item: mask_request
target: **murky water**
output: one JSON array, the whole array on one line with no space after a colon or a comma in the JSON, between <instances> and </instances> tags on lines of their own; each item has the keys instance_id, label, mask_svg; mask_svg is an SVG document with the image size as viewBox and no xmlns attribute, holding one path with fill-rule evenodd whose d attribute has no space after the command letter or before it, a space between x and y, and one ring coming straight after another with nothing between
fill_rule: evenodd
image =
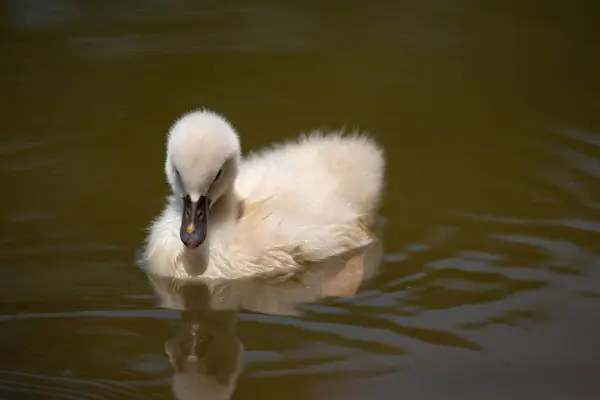
<instances>
[{"instance_id":1,"label":"murky water","mask_svg":"<svg viewBox=\"0 0 600 400\"><path fill-rule=\"evenodd\" d=\"M262 1L246 2L11 0L3 2L0 74L2 105L0 152L2 191L0 254L0 399L170 399L175 385L193 398L219 398L234 389L233 399L397 399L503 399L507 398L594 399L600 395L600 335L600 81L599 12L594 4L532 2L412 1L314 3ZM203 105L224 113L242 133L245 151L315 128L359 126L374 133L387 149L389 160L383 262L355 295L245 286L158 290L133 262L148 221L160 211L167 190L162 171L165 132L178 114ZM216 377L208 383L176 375L188 367ZM229 305L215 312L207 306L217 300ZM310 287L326 287L328 280L323 277ZM193 346L198 360L183 357ZM185 301L198 309L180 312Z\"/></svg>"}]
</instances>

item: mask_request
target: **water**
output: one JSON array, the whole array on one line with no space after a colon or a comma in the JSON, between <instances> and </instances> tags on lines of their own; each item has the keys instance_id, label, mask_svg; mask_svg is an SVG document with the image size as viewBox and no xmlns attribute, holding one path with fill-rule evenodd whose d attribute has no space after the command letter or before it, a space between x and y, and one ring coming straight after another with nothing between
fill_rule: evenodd
<instances>
[{"instance_id":1,"label":"water","mask_svg":"<svg viewBox=\"0 0 600 400\"><path fill-rule=\"evenodd\" d=\"M0 77L2 102L0 175L3 183L0 247L0 399L169 399L172 395L174 365L165 352L165 343L184 334L178 348L189 342L189 319L179 310L162 307L151 283L133 262L147 224L160 210L167 189L162 172L165 133L172 121L187 109L205 105L225 114L242 134L245 151L316 128L360 127L373 133L386 147L389 159L383 260L374 279L365 282L353 297L314 297L290 303L287 290L268 298L298 312L263 314L256 308L224 311L226 340L212 346L215 355L237 361L238 343L244 347L240 373L231 362L225 374L236 377L234 399L268 398L305 399L369 398L444 399L510 398L589 399L598 398L600 268L600 78L600 53L596 6L586 3L429 1L319 3L281 2L104 2L17 0L3 2Z\"/></svg>"}]
</instances>

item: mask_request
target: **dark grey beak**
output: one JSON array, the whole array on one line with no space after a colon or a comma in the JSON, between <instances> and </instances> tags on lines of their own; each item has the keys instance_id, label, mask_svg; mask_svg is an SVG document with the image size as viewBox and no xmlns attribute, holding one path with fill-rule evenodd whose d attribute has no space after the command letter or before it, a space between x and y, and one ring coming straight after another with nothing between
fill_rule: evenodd
<instances>
[{"instance_id":1,"label":"dark grey beak","mask_svg":"<svg viewBox=\"0 0 600 400\"><path fill-rule=\"evenodd\" d=\"M182 222L180 232L180 238L184 245L189 248L196 248L204 242L207 232L207 222L208 206L209 202L205 196L201 196L197 202L193 202L188 194L183 199L184 207L183 205Z\"/></svg>"}]
</instances>

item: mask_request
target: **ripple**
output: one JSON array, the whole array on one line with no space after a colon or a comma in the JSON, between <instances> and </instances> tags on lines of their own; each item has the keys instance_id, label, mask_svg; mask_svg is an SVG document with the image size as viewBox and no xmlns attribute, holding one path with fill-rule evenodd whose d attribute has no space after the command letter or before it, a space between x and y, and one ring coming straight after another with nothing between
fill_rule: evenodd
<instances>
[{"instance_id":1,"label":"ripple","mask_svg":"<svg viewBox=\"0 0 600 400\"><path fill-rule=\"evenodd\" d=\"M123 252L124 248L113 244L79 240L74 242L66 238L58 244L54 245L22 246L7 245L1 250L6 257L16 257L23 256L27 257L44 255L69 254L100 254L105 255L108 253L119 253Z\"/></svg>"},{"instance_id":2,"label":"ripple","mask_svg":"<svg viewBox=\"0 0 600 400\"><path fill-rule=\"evenodd\" d=\"M240 318L246 321L252 321L259 322L262 326L266 323L276 325L281 335L299 336L303 336L303 331L309 331L311 336L314 340L334 343L352 348L368 348L370 352L384 354L402 354L406 351L400 347L401 337L388 330L370 327L360 326L354 326L347 323L340 323L311 321L305 318L301 319L276 317L278 318L266 318L263 316L245 315Z\"/></svg>"},{"instance_id":3,"label":"ripple","mask_svg":"<svg viewBox=\"0 0 600 400\"><path fill-rule=\"evenodd\" d=\"M467 323L458 324L461 329L474 330L493 325L523 326L525 322L537 323L549 321L554 314L548 309L540 308L542 309L530 310L525 310L521 309L515 310L508 310L498 315L492 316L482 321Z\"/></svg>"},{"instance_id":4,"label":"ripple","mask_svg":"<svg viewBox=\"0 0 600 400\"><path fill-rule=\"evenodd\" d=\"M22 223L28 223L34 221L47 221L57 219L58 215L47 211L39 210L30 211L14 213L8 216L8 220L11 222Z\"/></svg>"},{"instance_id":5,"label":"ripple","mask_svg":"<svg viewBox=\"0 0 600 400\"><path fill-rule=\"evenodd\" d=\"M541 289L548 285L547 282L539 280L511 279L502 274L486 272L479 272L451 269L442 269L433 271L420 282L416 283L417 287L405 301L426 309L444 309L462 306L470 304L480 304L502 300L513 294ZM467 289L454 289L448 284L448 280L466 281L470 284Z\"/></svg>"},{"instance_id":6,"label":"ripple","mask_svg":"<svg viewBox=\"0 0 600 400\"><path fill-rule=\"evenodd\" d=\"M565 128L557 129L554 132L558 133L567 137L578 140L585 143L600 147L600 134L598 133L587 131L582 130L570 127Z\"/></svg>"},{"instance_id":7,"label":"ripple","mask_svg":"<svg viewBox=\"0 0 600 400\"><path fill-rule=\"evenodd\" d=\"M542 219L538 220L512 217L503 217L499 216L483 215L464 213L458 213L459 216L474 220L488 222L493 222L512 225L514 225L548 227L556 227L565 228L587 232L591 232L600 233L600 222L587 220L567 219Z\"/></svg>"},{"instance_id":8,"label":"ripple","mask_svg":"<svg viewBox=\"0 0 600 400\"><path fill-rule=\"evenodd\" d=\"M142 35L136 34L100 37L83 37L70 40L69 49L75 53L87 57L99 58L118 57L134 57L152 54L185 54L223 52L290 52L305 51L314 47L315 43L305 38L292 38L260 36L253 38L241 32L239 37L231 37L231 31L217 36L212 33L203 34L199 33L191 37L186 34L179 35L175 34L167 35Z\"/></svg>"},{"instance_id":9,"label":"ripple","mask_svg":"<svg viewBox=\"0 0 600 400\"><path fill-rule=\"evenodd\" d=\"M60 158L52 156L47 157L37 157L29 159L25 159L16 161L5 167L5 170L13 172L27 172L42 169L48 168L52 166L58 165L60 162Z\"/></svg>"},{"instance_id":10,"label":"ripple","mask_svg":"<svg viewBox=\"0 0 600 400\"><path fill-rule=\"evenodd\" d=\"M30 150L37 149L45 145L46 141L38 140L27 140L25 141L17 141L7 142L0 145L0 155L6 156L19 153L26 152Z\"/></svg>"},{"instance_id":11,"label":"ripple","mask_svg":"<svg viewBox=\"0 0 600 400\"><path fill-rule=\"evenodd\" d=\"M101 310L77 311L50 313L32 313L6 314L0 315L0 322L5 322L23 320L60 319L98 318L123 318L128 319L132 318L159 319L177 319L177 315L169 310L163 310L152 309L148 310Z\"/></svg>"},{"instance_id":12,"label":"ripple","mask_svg":"<svg viewBox=\"0 0 600 400\"><path fill-rule=\"evenodd\" d=\"M63 399L70 399L77 400L81 399L98 400L115 398L132 399L146 399L147 397L139 393L139 389L133 385L123 382L83 380L63 377L42 375L8 370L0 370L0 390L5 394L23 395L21 394L44 396L51 392L53 396L58 396Z\"/></svg>"},{"instance_id":13,"label":"ripple","mask_svg":"<svg viewBox=\"0 0 600 400\"><path fill-rule=\"evenodd\" d=\"M600 257L580 246L565 240L553 239L532 236L512 234L493 234L489 236L503 241L522 244L542 249L547 255L551 259L543 264L555 272L566 271L570 274L581 274L583 269L597 266L600 260Z\"/></svg>"}]
</instances>

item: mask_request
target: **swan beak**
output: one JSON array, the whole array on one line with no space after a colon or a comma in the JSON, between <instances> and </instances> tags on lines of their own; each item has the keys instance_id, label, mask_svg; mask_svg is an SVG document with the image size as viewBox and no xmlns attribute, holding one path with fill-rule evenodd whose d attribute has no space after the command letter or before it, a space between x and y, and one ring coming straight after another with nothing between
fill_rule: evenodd
<instances>
[{"instance_id":1,"label":"swan beak","mask_svg":"<svg viewBox=\"0 0 600 400\"><path fill-rule=\"evenodd\" d=\"M184 245L189 248L196 248L204 242L207 232L207 224L208 202L207 198L205 196L201 196L197 202L192 201L189 195L184 197L183 202L184 203L182 217L182 221L180 231L180 238Z\"/></svg>"}]
</instances>

